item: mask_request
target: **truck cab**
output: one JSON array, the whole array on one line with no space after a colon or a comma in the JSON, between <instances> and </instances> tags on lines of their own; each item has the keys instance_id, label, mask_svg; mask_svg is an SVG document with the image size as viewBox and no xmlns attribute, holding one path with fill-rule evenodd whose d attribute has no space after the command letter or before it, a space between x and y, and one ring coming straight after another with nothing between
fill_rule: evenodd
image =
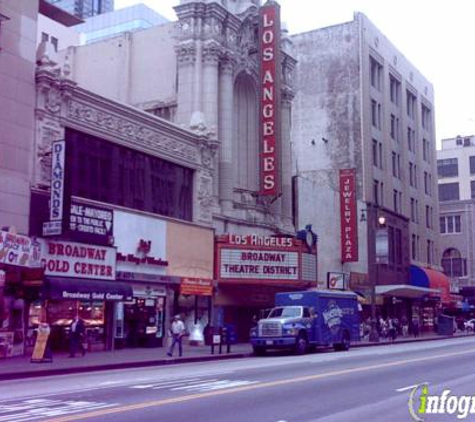
<instances>
[{"instance_id":1,"label":"truck cab","mask_svg":"<svg viewBox=\"0 0 475 422\"><path fill-rule=\"evenodd\" d=\"M266 318L259 320L257 326L252 328L250 334L250 340L255 354L262 355L269 349L293 349L296 354L305 354L310 347L325 346L332 346L337 350L347 350L350 346L350 342L358 339L359 333L359 326L356 295L351 292L311 291L300 292L280 293L276 294L276 307L271 310Z\"/></svg>"}]
</instances>

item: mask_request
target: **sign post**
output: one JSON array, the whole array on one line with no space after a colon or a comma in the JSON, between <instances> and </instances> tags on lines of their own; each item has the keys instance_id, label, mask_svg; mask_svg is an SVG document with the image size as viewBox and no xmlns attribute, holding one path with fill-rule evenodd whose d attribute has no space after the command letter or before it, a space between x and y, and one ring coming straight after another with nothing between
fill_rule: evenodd
<instances>
[{"instance_id":1,"label":"sign post","mask_svg":"<svg viewBox=\"0 0 475 422\"><path fill-rule=\"evenodd\" d=\"M40 323L38 330L37 338L35 344L31 360L32 363L52 362L52 355L48 343L50 332L50 326L46 323Z\"/></svg>"}]
</instances>

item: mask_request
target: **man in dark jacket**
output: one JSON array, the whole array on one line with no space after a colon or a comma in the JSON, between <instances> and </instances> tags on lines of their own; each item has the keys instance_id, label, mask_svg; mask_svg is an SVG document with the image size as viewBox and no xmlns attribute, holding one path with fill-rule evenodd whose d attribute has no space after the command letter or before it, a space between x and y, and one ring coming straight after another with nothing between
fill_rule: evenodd
<instances>
[{"instance_id":1,"label":"man in dark jacket","mask_svg":"<svg viewBox=\"0 0 475 422\"><path fill-rule=\"evenodd\" d=\"M85 355L86 351L83 345L83 339L85 332L85 325L83 320L76 315L70 327L69 344L69 350L70 354L69 357L75 357L76 351L77 353L78 347L81 351L83 357Z\"/></svg>"}]
</instances>

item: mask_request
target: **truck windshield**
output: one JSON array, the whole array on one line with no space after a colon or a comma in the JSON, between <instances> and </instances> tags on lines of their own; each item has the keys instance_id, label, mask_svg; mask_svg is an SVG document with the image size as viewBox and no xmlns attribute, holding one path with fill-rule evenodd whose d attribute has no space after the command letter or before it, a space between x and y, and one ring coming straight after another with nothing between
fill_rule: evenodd
<instances>
[{"instance_id":1,"label":"truck windshield","mask_svg":"<svg viewBox=\"0 0 475 422\"><path fill-rule=\"evenodd\" d=\"M279 308L275 308L269 313L268 318L289 317L300 317L301 315L301 307L277 307Z\"/></svg>"}]
</instances>

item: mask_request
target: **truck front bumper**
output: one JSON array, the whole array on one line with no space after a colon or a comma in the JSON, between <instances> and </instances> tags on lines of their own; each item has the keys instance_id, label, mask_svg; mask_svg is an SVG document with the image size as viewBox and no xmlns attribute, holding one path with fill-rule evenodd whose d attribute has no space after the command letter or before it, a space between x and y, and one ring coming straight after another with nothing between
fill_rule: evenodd
<instances>
[{"instance_id":1,"label":"truck front bumper","mask_svg":"<svg viewBox=\"0 0 475 422\"><path fill-rule=\"evenodd\" d=\"M273 337L271 338L251 338L250 342L253 347L278 348L286 348L293 347L296 342L296 337Z\"/></svg>"}]
</instances>

